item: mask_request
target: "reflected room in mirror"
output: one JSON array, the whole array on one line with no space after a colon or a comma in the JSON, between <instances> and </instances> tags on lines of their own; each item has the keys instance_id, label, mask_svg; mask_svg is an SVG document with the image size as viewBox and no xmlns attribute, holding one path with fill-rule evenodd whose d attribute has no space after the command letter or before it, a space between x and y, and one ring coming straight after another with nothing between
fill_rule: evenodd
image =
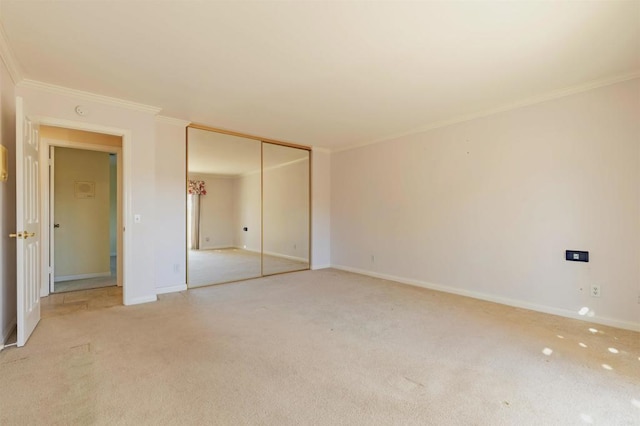
<instances>
[{"instance_id":1,"label":"reflected room in mirror","mask_svg":"<svg viewBox=\"0 0 640 426\"><path fill-rule=\"evenodd\" d=\"M187 166L187 280L189 288L236 281L263 276L310 269L310 155L309 150L265 142L249 137L243 137L190 127L188 131Z\"/></svg>"},{"instance_id":2,"label":"reflected room in mirror","mask_svg":"<svg viewBox=\"0 0 640 426\"><path fill-rule=\"evenodd\" d=\"M254 140L198 129L188 128L188 184L187 207L188 286L195 287L252 278L261 276L261 142Z\"/></svg>"}]
</instances>

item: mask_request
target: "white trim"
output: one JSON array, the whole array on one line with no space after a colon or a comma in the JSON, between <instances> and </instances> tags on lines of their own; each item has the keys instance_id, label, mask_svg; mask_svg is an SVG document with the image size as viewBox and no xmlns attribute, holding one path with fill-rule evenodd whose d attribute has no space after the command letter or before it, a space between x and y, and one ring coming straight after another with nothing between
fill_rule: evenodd
<instances>
[{"instance_id":1,"label":"white trim","mask_svg":"<svg viewBox=\"0 0 640 426\"><path fill-rule=\"evenodd\" d=\"M166 124L173 125L186 128L187 126L191 124L191 122L189 121L171 117L159 115L158 114L155 118L157 122Z\"/></svg>"},{"instance_id":2,"label":"white trim","mask_svg":"<svg viewBox=\"0 0 640 426\"><path fill-rule=\"evenodd\" d=\"M271 171L298 163L308 161L306 162L310 162L310 155L306 156L308 157L304 157L284 163L275 165L261 169L253 171L246 172L236 175L232 175L235 177L246 177L266 171ZM300 149L299 147L294 149Z\"/></svg>"},{"instance_id":3,"label":"white trim","mask_svg":"<svg viewBox=\"0 0 640 426\"><path fill-rule=\"evenodd\" d=\"M309 263L308 259L294 256L287 255L279 253L267 251L264 251L263 254L290 260L292 260L307 263Z\"/></svg>"},{"instance_id":4,"label":"white trim","mask_svg":"<svg viewBox=\"0 0 640 426\"><path fill-rule=\"evenodd\" d=\"M267 251L261 252L260 250L256 250L252 249L233 246L226 246L218 249L214 249L212 250L229 249L240 250L258 254L271 255L269 256L279 257L285 259L293 260L302 262L309 263L309 259L298 257ZM326 266L329 267L331 266Z\"/></svg>"},{"instance_id":5,"label":"white trim","mask_svg":"<svg viewBox=\"0 0 640 426\"><path fill-rule=\"evenodd\" d=\"M121 222L117 227L122 230L122 252L121 261L118 265L118 285L123 287L123 304L127 305L144 302L131 302L132 299L130 295L132 291L128 284L132 282L131 276L132 272L129 266L133 264L132 257L132 231L124 232L129 229L128 221L131 216L132 196L131 178L132 174L132 134L131 130L100 125L91 123L79 122L51 117L39 116L37 120L39 124L93 132L114 135L122 137L122 148L116 147L109 147L113 149L122 149L122 155L118 156L118 169L121 170L122 186ZM43 270L45 270L44 262L48 261L48 251L47 256L43 256ZM43 250L48 250L47 244L42 244Z\"/></svg>"},{"instance_id":6,"label":"white trim","mask_svg":"<svg viewBox=\"0 0 640 426\"><path fill-rule=\"evenodd\" d=\"M200 245L202 246L198 249L188 249L194 251L214 250L234 249L238 248L231 245L226 245L210 246Z\"/></svg>"},{"instance_id":7,"label":"white trim","mask_svg":"<svg viewBox=\"0 0 640 426\"><path fill-rule=\"evenodd\" d=\"M111 97L65 87L28 79L22 79L16 86L46 91L50 93L73 97L84 100L142 112L157 114L162 110L162 108Z\"/></svg>"},{"instance_id":8,"label":"white trim","mask_svg":"<svg viewBox=\"0 0 640 426\"><path fill-rule=\"evenodd\" d=\"M333 267L329 264L323 264L319 265L313 265L311 266L311 270L315 270L326 269Z\"/></svg>"},{"instance_id":9,"label":"white trim","mask_svg":"<svg viewBox=\"0 0 640 426\"><path fill-rule=\"evenodd\" d=\"M528 106L567 96L634 79L640 78L640 71L634 71L634 72L603 79L595 80L579 85L569 87L516 101L496 107L435 122L410 130L373 140L342 147L332 149L331 152L335 153L354 149L421 133L438 128L446 127L452 125Z\"/></svg>"},{"instance_id":10,"label":"white trim","mask_svg":"<svg viewBox=\"0 0 640 426\"><path fill-rule=\"evenodd\" d=\"M120 146L106 145L102 145L89 143L79 142L75 142L53 138L54 137L41 137L41 141L46 141L49 146L53 146L63 148L72 148L89 151L107 152L107 153L120 155L122 150Z\"/></svg>"},{"instance_id":11,"label":"white trim","mask_svg":"<svg viewBox=\"0 0 640 426\"><path fill-rule=\"evenodd\" d=\"M157 297L158 296L155 295L151 296L146 296L135 298L131 298L125 302L123 304L128 306L146 303L155 302L157 301Z\"/></svg>"},{"instance_id":12,"label":"white trim","mask_svg":"<svg viewBox=\"0 0 640 426\"><path fill-rule=\"evenodd\" d=\"M39 116L33 115L32 117L37 120L39 124L55 127L60 127L64 128L91 132L124 137L125 133L131 135L129 130L96 124L51 117L45 116ZM54 138L48 137L45 139L58 140ZM107 146L112 149L121 147ZM124 146L124 140L123 142L123 148Z\"/></svg>"},{"instance_id":13,"label":"white trim","mask_svg":"<svg viewBox=\"0 0 640 426\"><path fill-rule=\"evenodd\" d=\"M317 152L319 152L329 154L333 151L329 148L314 146L312 148L312 151Z\"/></svg>"},{"instance_id":14,"label":"white trim","mask_svg":"<svg viewBox=\"0 0 640 426\"><path fill-rule=\"evenodd\" d=\"M332 268L396 282L429 289L464 296L514 307L522 308L553 315L590 322L633 331L640 331L640 323L631 322L615 319L595 316L593 317L586 317L579 315L577 311L551 307L488 294L469 290L461 289L449 286L431 283L419 280L411 279L354 268L341 265L332 265Z\"/></svg>"},{"instance_id":15,"label":"white trim","mask_svg":"<svg viewBox=\"0 0 640 426\"><path fill-rule=\"evenodd\" d=\"M183 285L177 285L173 286L156 288L156 294L164 294L177 292L186 291L188 288L186 284L181 284Z\"/></svg>"},{"instance_id":16,"label":"white trim","mask_svg":"<svg viewBox=\"0 0 640 426\"><path fill-rule=\"evenodd\" d=\"M2 340L0 343L0 350L2 349L15 328L16 328L17 324L17 320L18 319L14 318L12 320L5 329L2 334Z\"/></svg>"},{"instance_id":17,"label":"white trim","mask_svg":"<svg viewBox=\"0 0 640 426\"><path fill-rule=\"evenodd\" d=\"M299 163L304 162L309 162L310 160L310 156L308 155L304 157L298 159L283 163L264 168L263 171L270 171L285 167Z\"/></svg>"},{"instance_id":18,"label":"white trim","mask_svg":"<svg viewBox=\"0 0 640 426\"><path fill-rule=\"evenodd\" d=\"M22 79L23 73L21 67L14 54L7 37L6 33L2 24L0 22L0 56L7 69L12 80L14 85L19 83Z\"/></svg>"},{"instance_id":19,"label":"white trim","mask_svg":"<svg viewBox=\"0 0 640 426\"><path fill-rule=\"evenodd\" d=\"M48 272L55 270L54 260L50 256L53 246L53 241L49 236L53 229L53 220L51 214L51 187L53 180L49 168L54 162L48 164L49 152L52 147L73 148L92 151L106 152L117 155L118 180L122 178L122 146L102 145L62 140L51 137L40 137L41 184L43 201L42 206L42 215L43 219L42 230L42 274L41 297L48 296L53 289L53 285L58 281ZM122 198L125 184L120 184L118 188L118 202L119 212L117 222L118 229L122 229L123 209ZM85 122L80 126L75 122L54 119L58 126L70 129L86 130ZM123 286L123 264L118 260L117 271L117 286ZM122 144L124 144L124 136L120 135L121 131L117 131L112 128L104 128L104 130L97 133L110 134L122 137ZM45 125L52 123L52 119L45 117L37 117L38 122ZM122 241L122 236L118 234L118 247ZM50 265L46 265L46 259L50 259Z\"/></svg>"},{"instance_id":20,"label":"white trim","mask_svg":"<svg viewBox=\"0 0 640 426\"><path fill-rule=\"evenodd\" d=\"M74 280L94 278L103 277L107 277L111 275L110 271L105 272L93 273L83 274L63 276L54 277L54 282L61 282Z\"/></svg>"}]
</instances>

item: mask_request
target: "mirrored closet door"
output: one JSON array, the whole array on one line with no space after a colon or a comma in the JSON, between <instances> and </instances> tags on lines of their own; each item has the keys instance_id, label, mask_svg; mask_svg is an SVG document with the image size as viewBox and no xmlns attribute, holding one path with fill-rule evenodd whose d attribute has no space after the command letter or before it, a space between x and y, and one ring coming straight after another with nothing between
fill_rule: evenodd
<instances>
[{"instance_id":1,"label":"mirrored closet door","mask_svg":"<svg viewBox=\"0 0 640 426\"><path fill-rule=\"evenodd\" d=\"M309 151L301 149L267 143L263 143L263 275L309 269L309 236L310 232L309 221L310 216L309 207Z\"/></svg>"},{"instance_id":2,"label":"mirrored closet door","mask_svg":"<svg viewBox=\"0 0 640 426\"><path fill-rule=\"evenodd\" d=\"M227 134L197 126L190 126L187 131L187 280L189 288L236 281L268 275L309 269L310 261L310 151L306 149L262 141L256 138Z\"/></svg>"},{"instance_id":3,"label":"mirrored closet door","mask_svg":"<svg viewBox=\"0 0 640 426\"><path fill-rule=\"evenodd\" d=\"M187 277L189 288L262 276L261 253L261 141L192 128L188 128L187 157Z\"/></svg>"}]
</instances>

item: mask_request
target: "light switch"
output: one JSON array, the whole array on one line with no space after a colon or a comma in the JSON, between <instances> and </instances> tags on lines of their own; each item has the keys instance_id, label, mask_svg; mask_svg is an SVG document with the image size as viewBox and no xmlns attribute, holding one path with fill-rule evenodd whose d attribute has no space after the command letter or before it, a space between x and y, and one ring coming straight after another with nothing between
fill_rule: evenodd
<instances>
[{"instance_id":1,"label":"light switch","mask_svg":"<svg viewBox=\"0 0 640 426\"><path fill-rule=\"evenodd\" d=\"M139 214L135 214L134 217L134 222L137 223L141 223L141 215Z\"/></svg>"}]
</instances>

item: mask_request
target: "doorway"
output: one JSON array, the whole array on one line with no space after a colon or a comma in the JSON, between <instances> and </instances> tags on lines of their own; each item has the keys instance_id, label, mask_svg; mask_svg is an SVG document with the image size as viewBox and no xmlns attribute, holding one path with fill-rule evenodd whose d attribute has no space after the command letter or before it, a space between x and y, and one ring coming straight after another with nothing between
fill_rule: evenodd
<instances>
[{"instance_id":1,"label":"doorway","mask_svg":"<svg viewBox=\"0 0 640 426\"><path fill-rule=\"evenodd\" d=\"M103 288L122 287L122 237L120 233L122 217L122 175L121 171L122 157L122 137L48 126L40 126L41 138L49 156L49 170L46 174L47 182L44 186L49 194L45 198L48 223L48 267L46 281L47 288L42 289L42 294L56 293ZM108 291L109 295L122 295L121 291Z\"/></svg>"},{"instance_id":2,"label":"doorway","mask_svg":"<svg viewBox=\"0 0 640 426\"><path fill-rule=\"evenodd\" d=\"M106 287L117 285L116 215L117 211L117 154L99 151L51 146L50 150L51 168L50 201L53 229L50 233L52 278L50 282L50 292L55 293Z\"/></svg>"}]
</instances>

